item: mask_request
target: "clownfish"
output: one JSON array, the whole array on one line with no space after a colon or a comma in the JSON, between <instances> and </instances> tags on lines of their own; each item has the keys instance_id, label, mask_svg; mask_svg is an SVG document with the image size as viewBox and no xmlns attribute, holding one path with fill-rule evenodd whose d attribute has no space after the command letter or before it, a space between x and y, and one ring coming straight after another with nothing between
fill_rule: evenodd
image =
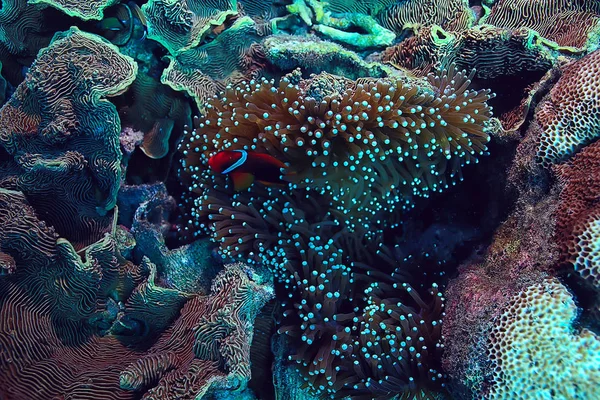
<instances>
[{"instance_id":1,"label":"clownfish","mask_svg":"<svg viewBox=\"0 0 600 400\"><path fill-rule=\"evenodd\" d=\"M231 178L236 191L240 191L245 190L250 187L255 180L267 185L272 183L287 184L282 178L282 169L288 168L283 162L267 154L250 152L243 150L221 151L209 158L208 163L210 168L215 171L222 174L229 174Z\"/></svg>"}]
</instances>

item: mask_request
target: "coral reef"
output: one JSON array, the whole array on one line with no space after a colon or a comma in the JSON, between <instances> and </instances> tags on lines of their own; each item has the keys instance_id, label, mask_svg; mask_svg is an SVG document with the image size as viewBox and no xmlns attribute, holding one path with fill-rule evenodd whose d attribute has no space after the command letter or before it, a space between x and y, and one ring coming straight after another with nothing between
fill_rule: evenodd
<instances>
[{"instance_id":1,"label":"coral reef","mask_svg":"<svg viewBox=\"0 0 600 400\"><path fill-rule=\"evenodd\" d=\"M600 319L600 207L597 76L600 6L589 0L364 0L184 0L117 1L7 0L0 10L0 399L35 400L54 398L135 399L484 399L597 398Z\"/></svg>"},{"instance_id":2,"label":"coral reef","mask_svg":"<svg viewBox=\"0 0 600 400\"><path fill-rule=\"evenodd\" d=\"M3 351L0 378L3 394L15 399L39 398L93 395L100 398L122 399L139 398L132 390L145 392L144 398L180 398L200 396L211 387L243 388L249 378L249 348L252 337L252 322L259 309L272 295L272 290L266 282L256 282L250 269L240 264L229 265L215 278L209 295L188 294L155 284L156 268L148 263L149 275L142 281L143 270L121 259L110 236L87 248L84 262L67 241L57 237L53 229L37 218L21 193L0 189L0 247L4 270L10 269L0 282L0 341ZM145 336L158 335L157 343L147 352L124 345L132 340L133 332L137 342ZM92 353L95 363L88 363Z\"/></svg>"}]
</instances>

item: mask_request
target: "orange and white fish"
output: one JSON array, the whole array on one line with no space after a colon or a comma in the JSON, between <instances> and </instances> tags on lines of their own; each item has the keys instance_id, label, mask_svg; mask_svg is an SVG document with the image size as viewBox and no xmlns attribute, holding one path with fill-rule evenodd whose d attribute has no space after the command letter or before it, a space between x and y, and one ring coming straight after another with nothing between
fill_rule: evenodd
<instances>
[{"instance_id":1,"label":"orange and white fish","mask_svg":"<svg viewBox=\"0 0 600 400\"><path fill-rule=\"evenodd\" d=\"M282 178L285 173L283 170L287 169L286 164L268 154L251 152L244 150L226 150L219 152L211 157L208 162L210 168L219 173L224 174L229 174L234 185L234 189L237 191L245 190L250 187L255 180L265 184L287 184Z\"/></svg>"}]
</instances>

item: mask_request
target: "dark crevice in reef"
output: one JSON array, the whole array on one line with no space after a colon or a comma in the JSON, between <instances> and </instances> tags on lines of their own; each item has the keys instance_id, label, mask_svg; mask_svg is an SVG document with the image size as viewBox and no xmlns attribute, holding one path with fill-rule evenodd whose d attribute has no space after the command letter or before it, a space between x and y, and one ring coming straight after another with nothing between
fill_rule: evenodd
<instances>
[{"instance_id":1,"label":"dark crevice in reef","mask_svg":"<svg viewBox=\"0 0 600 400\"><path fill-rule=\"evenodd\" d=\"M546 72L545 70L539 70L535 71L522 71L518 76L510 75L506 75L498 76L493 79L487 79L487 80L475 78L472 83L472 88L477 89L489 89L497 96L489 100L489 104L493 107L494 115L498 117L514 109L526 95L528 89L542 78Z\"/></svg>"},{"instance_id":2,"label":"dark crevice in reef","mask_svg":"<svg viewBox=\"0 0 600 400\"><path fill-rule=\"evenodd\" d=\"M477 257L491 242L493 233L512 210L516 200L515 194L506 190L507 170L514 156L516 144L497 144L492 141L488 144L490 156L482 157L478 164L466 166L463 170L464 181L441 193L433 195L429 200L417 202L417 206L403 217L403 222L398 228L386 231L387 245L396 246L396 254L402 258L412 255L409 268L415 268L414 274L424 273L422 283L425 288L433 282L443 285L457 273L456 269L462 262L471 257Z\"/></svg>"}]
</instances>

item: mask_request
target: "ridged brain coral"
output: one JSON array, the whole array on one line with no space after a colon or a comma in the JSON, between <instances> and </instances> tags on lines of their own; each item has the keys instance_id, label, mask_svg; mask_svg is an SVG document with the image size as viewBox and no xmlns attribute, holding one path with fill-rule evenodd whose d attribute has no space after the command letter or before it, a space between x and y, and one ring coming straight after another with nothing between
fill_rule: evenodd
<instances>
[{"instance_id":1,"label":"ridged brain coral","mask_svg":"<svg viewBox=\"0 0 600 400\"><path fill-rule=\"evenodd\" d=\"M481 19L481 23L490 24L501 28L516 29L526 27L535 30L544 38L555 42L559 45L574 50L585 49L594 50L598 47L597 43L600 32L600 5L594 0L583 0L579 1L565 0L540 0L536 1L524 0L499 0L494 2L488 15Z\"/></svg>"},{"instance_id":2,"label":"ridged brain coral","mask_svg":"<svg viewBox=\"0 0 600 400\"><path fill-rule=\"evenodd\" d=\"M209 296L200 296L158 286L155 282L156 272L151 263L149 277L142 282L143 270L121 258L110 235L89 246L83 260L66 240L58 238L54 230L38 218L21 193L0 188L0 260L5 274L0 279L0 396L16 400L59 398L98 399L140 399L191 398L204 394L209 387L244 387L250 375L249 359L253 320L261 306L273 296L270 285L255 281L252 270L241 264L230 264L214 279ZM156 326L168 319L151 349L135 346L148 339L146 325Z\"/></svg>"},{"instance_id":3,"label":"ridged brain coral","mask_svg":"<svg viewBox=\"0 0 600 400\"><path fill-rule=\"evenodd\" d=\"M62 11L67 15L80 18L84 20L101 20L104 15L104 9L118 3L119 0L94 0L90 1L66 0L29 0L28 3L33 4L46 4L56 8Z\"/></svg>"},{"instance_id":4,"label":"ridged brain coral","mask_svg":"<svg viewBox=\"0 0 600 400\"><path fill-rule=\"evenodd\" d=\"M541 130L539 141L538 157L541 164L547 167L553 164L559 163L569 158L582 147L595 140L599 134L600 114L598 110L600 106L600 98L598 94L600 71L600 51L596 51L566 66L563 71L561 77L537 108L534 121L538 124Z\"/></svg>"},{"instance_id":5,"label":"ridged brain coral","mask_svg":"<svg viewBox=\"0 0 600 400\"><path fill-rule=\"evenodd\" d=\"M600 337L585 328L577 332L573 326L577 313L577 307L570 292L555 278L548 278L540 283L530 286L512 298L497 323L490 337L489 356L493 363L494 381L486 399L508 399L557 398L571 400L596 398L600 376Z\"/></svg>"},{"instance_id":6,"label":"ridged brain coral","mask_svg":"<svg viewBox=\"0 0 600 400\"><path fill-rule=\"evenodd\" d=\"M303 82L295 75L282 79L277 86L273 81L251 81L242 86L228 88L222 95L208 104L206 114L196 121L196 128L183 146L184 158L183 165L193 184L207 168L208 159L218 151L242 149L267 153L289 164L294 174L287 177L297 189L305 187L332 198L332 208L347 216L350 225L369 226L377 212L413 207L413 196L428 197L431 192L440 192L462 178L461 169L464 165L477 162L477 157L486 154L488 138L486 124L492 113L486 102L491 96L487 90L469 90L470 77L464 72L455 72L452 68L438 76L432 74L424 81L409 81L405 79L366 79L352 81L325 74Z\"/></svg>"},{"instance_id":7,"label":"ridged brain coral","mask_svg":"<svg viewBox=\"0 0 600 400\"><path fill-rule=\"evenodd\" d=\"M23 83L19 85L11 98L0 111L0 148L8 154L0 172L0 186L23 191L36 210L64 237L72 241L78 249L99 239L112 224L112 214L121 178L120 122L116 108L105 97L121 94L133 81L137 72L137 65L131 58L121 55L115 46L95 35L73 28L65 33L57 34L50 46L41 51L29 70Z\"/></svg>"}]
</instances>

